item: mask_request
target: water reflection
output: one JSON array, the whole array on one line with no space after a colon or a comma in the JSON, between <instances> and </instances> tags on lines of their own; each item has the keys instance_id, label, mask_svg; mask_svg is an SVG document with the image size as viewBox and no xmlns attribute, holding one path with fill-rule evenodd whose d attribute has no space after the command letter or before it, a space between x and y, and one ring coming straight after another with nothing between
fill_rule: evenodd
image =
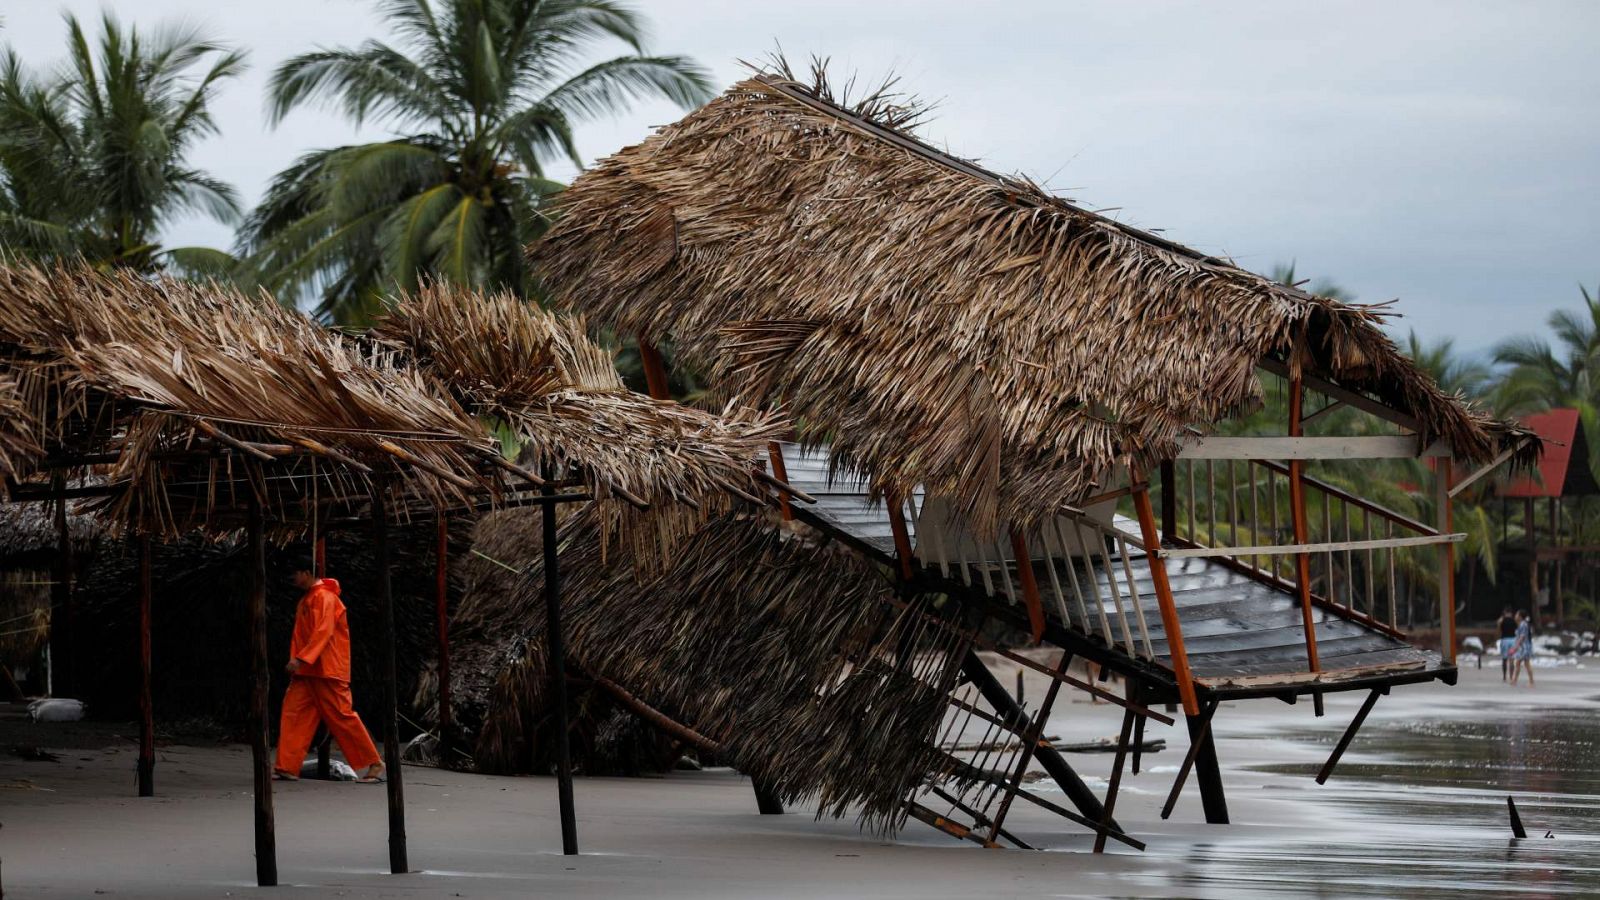
<instances>
[{"instance_id":1,"label":"water reflection","mask_svg":"<svg viewBox=\"0 0 1600 900\"><path fill-rule=\"evenodd\" d=\"M1523 897L1600 896L1600 714L1593 709L1532 709L1519 716L1479 721L1429 720L1369 724L1328 785L1318 788L1311 780L1321 763L1259 766L1253 772L1300 776L1290 781L1271 779L1262 789L1275 803L1290 805L1305 827L1244 828L1221 840L1152 842L1151 852L1162 856L1171 868L1139 877L1151 888L1197 897L1443 897L1505 895ZM1530 837L1511 839L1505 797L1514 796ZM1338 734L1308 731L1286 735L1286 740L1330 746Z\"/></svg>"}]
</instances>

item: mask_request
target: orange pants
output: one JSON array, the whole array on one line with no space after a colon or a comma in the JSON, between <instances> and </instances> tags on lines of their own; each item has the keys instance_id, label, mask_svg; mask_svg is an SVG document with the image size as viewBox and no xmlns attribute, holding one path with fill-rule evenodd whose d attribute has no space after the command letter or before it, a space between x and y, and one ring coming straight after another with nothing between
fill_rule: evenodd
<instances>
[{"instance_id":1,"label":"orange pants","mask_svg":"<svg viewBox=\"0 0 1600 900\"><path fill-rule=\"evenodd\" d=\"M325 723L351 767L358 772L380 761L379 754L363 723L352 707L352 695L348 683L319 677L292 677L283 702L276 762L277 770L298 776L313 739L319 722Z\"/></svg>"}]
</instances>

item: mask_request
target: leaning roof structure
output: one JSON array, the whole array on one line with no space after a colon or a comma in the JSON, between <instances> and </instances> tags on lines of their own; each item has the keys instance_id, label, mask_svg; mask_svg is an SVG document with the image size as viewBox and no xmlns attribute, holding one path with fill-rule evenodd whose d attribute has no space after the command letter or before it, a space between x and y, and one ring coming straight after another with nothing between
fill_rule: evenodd
<instances>
[{"instance_id":1,"label":"leaning roof structure","mask_svg":"<svg viewBox=\"0 0 1600 900\"><path fill-rule=\"evenodd\" d=\"M1443 392L1379 330L1385 310L1312 295L1073 205L1025 180L1000 176L917 141L904 127L917 110L880 91L848 109L834 100L823 76L804 86L784 72L750 77L689 116L594 166L561 196L563 216L530 255L556 296L608 328L671 344L728 395L781 407L814 439L829 438L836 461L871 473L877 487L906 494L918 486L953 501L975 531L991 534L1001 520L1030 524L1087 495L1116 466L1171 459L1190 428L1204 429L1256 404L1262 389L1255 371L1265 363L1311 372L1414 417L1423 445L1442 438L1460 459L1488 461L1521 437ZM1536 444L1523 444L1520 463L1538 453Z\"/></svg>"}]
</instances>

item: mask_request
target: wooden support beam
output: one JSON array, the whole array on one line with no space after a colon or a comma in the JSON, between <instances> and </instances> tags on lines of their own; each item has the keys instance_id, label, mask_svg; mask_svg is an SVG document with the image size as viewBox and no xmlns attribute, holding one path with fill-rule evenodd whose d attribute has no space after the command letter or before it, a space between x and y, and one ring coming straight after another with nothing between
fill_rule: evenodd
<instances>
[{"instance_id":1,"label":"wooden support beam","mask_svg":"<svg viewBox=\"0 0 1600 900\"><path fill-rule=\"evenodd\" d=\"M449 634L448 587L448 551L449 539L448 518L442 511L437 514L435 552L435 616L437 647L438 703L439 759L446 767L450 767L454 746L454 724L452 711L451 658Z\"/></svg>"},{"instance_id":2,"label":"wooden support beam","mask_svg":"<svg viewBox=\"0 0 1600 900\"><path fill-rule=\"evenodd\" d=\"M1363 460L1429 458L1447 456L1450 452L1447 445L1437 442L1425 448L1420 446L1417 437L1409 435L1347 436L1308 436L1293 434L1286 437L1274 436L1240 437L1215 436L1191 439L1178 455L1183 459L1218 460Z\"/></svg>"},{"instance_id":3,"label":"wooden support beam","mask_svg":"<svg viewBox=\"0 0 1600 900\"><path fill-rule=\"evenodd\" d=\"M1178 493L1175 460L1168 459L1160 463L1161 514L1160 525L1161 536L1168 539L1177 537L1178 507ZM1136 754L1134 772L1138 771Z\"/></svg>"},{"instance_id":4,"label":"wooden support beam","mask_svg":"<svg viewBox=\"0 0 1600 900\"><path fill-rule=\"evenodd\" d=\"M785 489L788 478L786 467L779 442L773 441L768 443L768 453L769 461L772 467L772 473L776 480L785 484L785 488L780 488L778 493L781 517L783 521L792 521L794 517L789 492Z\"/></svg>"},{"instance_id":5,"label":"wooden support beam","mask_svg":"<svg viewBox=\"0 0 1600 900\"><path fill-rule=\"evenodd\" d=\"M577 855L578 850L569 739L570 728L567 699L566 658L562 625L556 508L555 503L546 503L542 510L543 574L547 629L546 644L549 660L552 700L555 709L554 736L563 855ZM546 487L541 490L548 494L553 493L553 488Z\"/></svg>"},{"instance_id":6,"label":"wooden support beam","mask_svg":"<svg viewBox=\"0 0 1600 900\"><path fill-rule=\"evenodd\" d=\"M1161 812L1161 819L1169 818L1208 735L1210 730L1211 721L1219 705L1219 701L1212 699L1190 726L1191 744Z\"/></svg>"},{"instance_id":7,"label":"wooden support beam","mask_svg":"<svg viewBox=\"0 0 1600 900\"><path fill-rule=\"evenodd\" d=\"M1296 580L1301 608L1309 671L1319 672L1320 668L1311 593L1310 556L1305 551L1295 554ZM1292 526L1295 544L1309 544L1309 528L1306 511L1303 461L1297 459L1289 462L1289 485ZM1303 385L1300 379L1292 379L1290 383L1289 423L1288 428L1290 436L1300 436L1302 429ZM1316 715L1321 716L1323 707L1321 693L1313 695Z\"/></svg>"},{"instance_id":8,"label":"wooden support beam","mask_svg":"<svg viewBox=\"0 0 1600 900\"><path fill-rule=\"evenodd\" d=\"M663 356L655 346L641 336L638 340L638 345L641 363L646 380L648 393L654 400L671 400L668 376Z\"/></svg>"},{"instance_id":9,"label":"wooden support beam","mask_svg":"<svg viewBox=\"0 0 1600 900\"><path fill-rule=\"evenodd\" d=\"M1187 658L1179 615L1164 562L1152 552L1160 548L1160 539L1147 489L1133 494L1134 505L1147 551L1147 561L1168 644L1174 678L1186 714L1193 715L1198 712L1199 706L1195 683Z\"/></svg>"},{"instance_id":10,"label":"wooden support beam","mask_svg":"<svg viewBox=\"0 0 1600 900\"><path fill-rule=\"evenodd\" d=\"M1474 483L1491 473L1522 449L1526 445L1526 441L1522 441L1498 454L1492 461L1479 468L1450 488L1449 495L1453 499Z\"/></svg>"},{"instance_id":11,"label":"wooden support beam","mask_svg":"<svg viewBox=\"0 0 1600 900\"><path fill-rule=\"evenodd\" d=\"M1001 835L1003 824L1029 765L1038 749L1042 746L1043 732L1056 699L1062 682L1057 679L1052 679L1047 689L1045 697L1024 734L1019 735L1021 748L999 808L994 818L988 838L992 842ZM1060 662L1056 667L1058 672L1065 672L1071 664L1073 654L1064 651ZM1109 805L1102 823L1112 828ZM1018 709L1021 704L1021 669L1019 669ZM1127 715L1135 715L1129 709Z\"/></svg>"},{"instance_id":12,"label":"wooden support beam","mask_svg":"<svg viewBox=\"0 0 1600 900\"><path fill-rule=\"evenodd\" d=\"M1408 547L1461 543L1468 537L1464 532L1410 537L1288 544L1233 547L1203 547L1163 549L1156 554L1165 559L1286 555Z\"/></svg>"},{"instance_id":13,"label":"wooden support beam","mask_svg":"<svg viewBox=\"0 0 1600 900\"><path fill-rule=\"evenodd\" d=\"M376 445L386 453L412 466L464 490L471 491L476 490L479 486L463 477L416 456L393 442L386 440L379 440Z\"/></svg>"},{"instance_id":14,"label":"wooden support beam","mask_svg":"<svg viewBox=\"0 0 1600 900\"><path fill-rule=\"evenodd\" d=\"M1124 715L1107 792L1105 822L1109 822L1115 807L1134 721L1136 717L1131 710L1126 710ZM1100 854L1104 851L1107 834L1102 831L1096 834L1093 851Z\"/></svg>"},{"instance_id":15,"label":"wooden support beam","mask_svg":"<svg viewBox=\"0 0 1600 900\"><path fill-rule=\"evenodd\" d=\"M964 825L949 819L913 801L907 800L906 807L911 816L958 839L972 841L987 848L994 849L999 846L991 840L986 840Z\"/></svg>"},{"instance_id":16,"label":"wooden support beam","mask_svg":"<svg viewBox=\"0 0 1600 900\"><path fill-rule=\"evenodd\" d=\"M1332 400L1312 413L1303 417L1302 423L1308 423L1316 419L1335 411L1347 405L1343 400Z\"/></svg>"},{"instance_id":17,"label":"wooden support beam","mask_svg":"<svg viewBox=\"0 0 1600 900\"><path fill-rule=\"evenodd\" d=\"M1372 690L1338 742L1316 778L1317 784L1325 784L1361 726L1381 695L1388 693L1388 687L1384 686Z\"/></svg>"},{"instance_id":18,"label":"wooden support beam","mask_svg":"<svg viewBox=\"0 0 1600 900\"><path fill-rule=\"evenodd\" d=\"M1032 641L1036 644L1041 640L1045 626L1044 612L1025 536L1022 531L1012 528L1010 536L1014 559L1016 563L1023 598L1030 624Z\"/></svg>"},{"instance_id":19,"label":"wooden support beam","mask_svg":"<svg viewBox=\"0 0 1600 900\"><path fill-rule=\"evenodd\" d=\"M69 530L65 498L56 500L52 511L57 548L51 594L49 649L49 691L58 696L72 696L77 692L76 667L75 549ZM66 493L64 475L58 472L52 476L52 492L58 494Z\"/></svg>"},{"instance_id":20,"label":"wooden support beam","mask_svg":"<svg viewBox=\"0 0 1600 900\"><path fill-rule=\"evenodd\" d=\"M913 577L913 567L914 563L913 552L905 519L902 499L894 491L886 491L884 497L898 562L901 578L908 581Z\"/></svg>"},{"instance_id":21,"label":"wooden support beam","mask_svg":"<svg viewBox=\"0 0 1600 900\"><path fill-rule=\"evenodd\" d=\"M1085 819L1121 831L1114 819L1108 819L1103 804L1054 747L1037 746L1034 751L1041 765ZM1016 734L1026 734L1030 727L1030 720L1026 713L976 654L969 650L961 663L962 672L979 691L986 701Z\"/></svg>"},{"instance_id":22,"label":"wooden support beam","mask_svg":"<svg viewBox=\"0 0 1600 900\"><path fill-rule=\"evenodd\" d=\"M396 652L397 634L390 571L386 480L379 478L373 482L371 489L373 549L377 573L377 590L381 614L382 672L384 687L382 723L387 793L390 870L393 875L409 872L405 819L402 761L398 724L398 685L396 671Z\"/></svg>"},{"instance_id":23,"label":"wooden support beam","mask_svg":"<svg viewBox=\"0 0 1600 900\"><path fill-rule=\"evenodd\" d=\"M364 463L340 451L312 439L302 436L289 436L289 440L315 454L332 460L352 470L365 474L371 474L371 468Z\"/></svg>"},{"instance_id":24,"label":"wooden support beam","mask_svg":"<svg viewBox=\"0 0 1600 900\"><path fill-rule=\"evenodd\" d=\"M245 442L228 435L204 419L193 419L196 428L205 433L214 440L236 450L263 462L274 462L281 454L275 454L260 446Z\"/></svg>"},{"instance_id":25,"label":"wooden support beam","mask_svg":"<svg viewBox=\"0 0 1600 900\"><path fill-rule=\"evenodd\" d=\"M137 766L138 796L153 797L153 772L155 761L152 691L151 687L152 673L152 553L150 536L144 532L137 536L139 567L138 583L139 595L139 639L140 661L139 703L140 715L139 750Z\"/></svg>"},{"instance_id":26,"label":"wooden support beam","mask_svg":"<svg viewBox=\"0 0 1600 900\"><path fill-rule=\"evenodd\" d=\"M1333 399L1413 432L1421 431L1420 421L1408 413L1393 409L1376 400L1354 391L1341 387L1315 375L1302 372L1299 377L1304 386ZM1287 364L1273 359L1267 359L1260 362L1261 368L1292 381L1296 379Z\"/></svg>"},{"instance_id":27,"label":"wooden support beam","mask_svg":"<svg viewBox=\"0 0 1600 900\"><path fill-rule=\"evenodd\" d=\"M1229 816L1216 748L1214 723L1209 718L1202 729L1194 719L1190 718L1185 721L1192 739L1198 744L1194 762L1195 776L1201 796L1203 813L1208 824L1229 824Z\"/></svg>"},{"instance_id":28,"label":"wooden support beam","mask_svg":"<svg viewBox=\"0 0 1600 900\"><path fill-rule=\"evenodd\" d=\"M272 785L272 759L269 753L269 699L270 677L267 640L265 535L260 503L254 491L247 491L248 508L246 561L249 568L249 590L247 601L252 679L250 698L250 713L246 729L250 737L254 788L254 833L257 882L259 886L275 886L278 882Z\"/></svg>"},{"instance_id":29,"label":"wooden support beam","mask_svg":"<svg viewBox=\"0 0 1600 900\"><path fill-rule=\"evenodd\" d=\"M1441 648L1442 661L1448 665L1454 665L1456 657L1455 598L1455 548L1453 543L1439 545L1439 564ZM1436 460L1434 480L1435 498L1438 529L1442 532L1449 532L1453 527L1452 501L1449 492L1452 470L1452 461L1447 457ZM1559 591L1559 581L1555 587Z\"/></svg>"},{"instance_id":30,"label":"wooden support beam","mask_svg":"<svg viewBox=\"0 0 1600 900\"><path fill-rule=\"evenodd\" d=\"M711 754L719 754L722 749L720 743L671 718L645 702L614 681L591 671L586 673L590 682L645 721L673 739Z\"/></svg>"}]
</instances>

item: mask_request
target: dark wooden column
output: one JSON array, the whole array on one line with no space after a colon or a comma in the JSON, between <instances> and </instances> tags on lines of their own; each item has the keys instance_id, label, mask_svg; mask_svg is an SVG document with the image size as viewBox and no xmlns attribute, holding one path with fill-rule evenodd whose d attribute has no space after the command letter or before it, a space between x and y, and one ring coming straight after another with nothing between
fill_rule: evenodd
<instances>
[{"instance_id":1,"label":"dark wooden column","mask_svg":"<svg viewBox=\"0 0 1600 900\"><path fill-rule=\"evenodd\" d=\"M454 727L451 703L451 681L448 602L448 519L442 511L437 518L436 551L436 591L435 602L437 645L439 755L441 766L450 767L454 746Z\"/></svg>"},{"instance_id":2,"label":"dark wooden column","mask_svg":"<svg viewBox=\"0 0 1600 900\"><path fill-rule=\"evenodd\" d=\"M1159 471L1161 495L1160 499L1161 531L1162 538L1171 540L1177 536L1178 505L1178 493L1175 460L1167 459L1160 463Z\"/></svg>"},{"instance_id":3,"label":"dark wooden column","mask_svg":"<svg viewBox=\"0 0 1600 900\"><path fill-rule=\"evenodd\" d=\"M381 480L375 480L371 490L371 510L373 533L373 547L377 571L377 588L382 620L383 738L388 808L390 866L392 875L408 872L401 751L398 728L398 707L396 665L396 627L391 585L386 502L386 484Z\"/></svg>"},{"instance_id":4,"label":"dark wooden column","mask_svg":"<svg viewBox=\"0 0 1600 900\"><path fill-rule=\"evenodd\" d=\"M1310 555L1304 552L1295 554L1296 577L1307 651L1308 670L1312 673L1320 673L1320 664L1311 594ZM1307 519L1305 490L1303 481L1305 464L1304 460L1290 460L1288 464L1291 514L1295 544L1309 543L1309 527ZM1288 434L1292 437L1302 436L1303 384L1299 377L1290 380ZM1321 691L1312 693L1314 714L1319 717L1324 714L1324 703Z\"/></svg>"},{"instance_id":5,"label":"dark wooden column","mask_svg":"<svg viewBox=\"0 0 1600 900\"><path fill-rule=\"evenodd\" d=\"M250 714L247 729L250 736L254 776L254 822L256 867L258 886L275 886L278 882L272 785L272 759L269 752L269 702L270 674L268 660L266 598L266 564L264 530L261 506L253 486L247 490L247 564L249 572L248 610L252 667Z\"/></svg>"},{"instance_id":6,"label":"dark wooden column","mask_svg":"<svg viewBox=\"0 0 1600 900\"><path fill-rule=\"evenodd\" d=\"M578 851L570 755L564 638L561 621L561 608L557 534L557 512L553 489L547 485L540 489L547 499L543 504L543 572L547 619L547 650L549 658L551 693L555 709L554 745L556 759L563 855L576 855Z\"/></svg>"},{"instance_id":7,"label":"dark wooden column","mask_svg":"<svg viewBox=\"0 0 1600 900\"><path fill-rule=\"evenodd\" d=\"M152 559L150 535L141 533L137 538L139 561L139 599L140 689L139 693L140 721L139 753L137 769L138 795L142 797L153 797L154 738L152 693L151 689L152 665L151 633L152 627Z\"/></svg>"},{"instance_id":8,"label":"dark wooden column","mask_svg":"<svg viewBox=\"0 0 1600 900\"><path fill-rule=\"evenodd\" d=\"M1186 722L1192 741L1199 741L1194 763L1196 782L1200 791L1205 819L1208 824L1229 824L1230 820L1214 739L1215 729L1213 721L1201 722L1197 717L1186 717Z\"/></svg>"},{"instance_id":9,"label":"dark wooden column","mask_svg":"<svg viewBox=\"0 0 1600 900\"><path fill-rule=\"evenodd\" d=\"M51 586L50 673L50 692L55 696L73 696L77 689L76 679L75 640L74 551L67 520L66 499L59 499L54 502L54 523L58 545L53 582ZM52 479L52 493L60 496L65 489L65 478L58 472Z\"/></svg>"},{"instance_id":10,"label":"dark wooden column","mask_svg":"<svg viewBox=\"0 0 1600 900\"><path fill-rule=\"evenodd\" d=\"M314 744L316 752L316 764L315 773L318 780L331 780L331 735L325 725L319 724L314 736ZM326 577L326 536L318 532L315 536L313 547L313 571L316 578Z\"/></svg>"}]
</instances>

